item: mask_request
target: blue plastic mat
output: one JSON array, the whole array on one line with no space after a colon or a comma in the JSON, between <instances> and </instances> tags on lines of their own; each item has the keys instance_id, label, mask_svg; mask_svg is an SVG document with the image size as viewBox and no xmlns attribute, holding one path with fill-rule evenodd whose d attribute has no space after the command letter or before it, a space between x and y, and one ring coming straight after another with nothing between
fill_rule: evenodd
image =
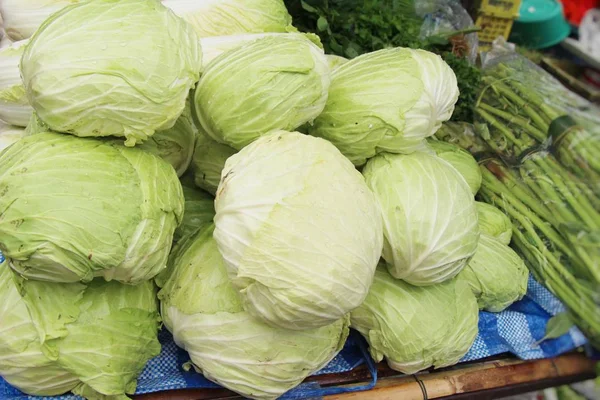
<instances>
[{"instance_id":1,"label":"blue plastic mat","mask_svg":"<svg viewBox=\"0 0 600 400\"><path fill-rule=\"evenodd\" d=\"M532 359L553 357L585 344L586 340L579 330L574 327L567 335L537 343L544 337L546 325L551 316L564 310L562 304L544 288L530 277L527 296L522 300L514 304L506 311L496 314L485 312L480 312L479 334L468 354L464 357L463 361L471 361L503 353L510 352L524 359ZM175 345L170 334L164 329L160 334L160 340L163 345L161 354L149 362L139 379L137 394L187 388L212 388L219 387L195 372L186 372L180 367L189 359L186 353ZM367 346L358 333L352 332L342 352L326 367L316 374L336 373L349 371L366 362L370 368L372 376L371 382L359 388L321 388L317 383L305 383L286 394L282 399L301 399L316 398L329 394L368 389L374 386L376 379L376 370L367 352ZM25 395L13 388L0 378L0 400L38 400L42 399L79 400L79 397L70 395L50 398L42 398Z\"/></svg>"}]
</instances>

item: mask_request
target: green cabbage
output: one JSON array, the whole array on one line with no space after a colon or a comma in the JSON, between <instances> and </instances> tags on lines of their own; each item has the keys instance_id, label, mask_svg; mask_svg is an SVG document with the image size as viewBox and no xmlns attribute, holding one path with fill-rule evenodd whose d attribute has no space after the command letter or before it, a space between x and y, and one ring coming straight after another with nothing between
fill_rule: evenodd
<instances>
[{"instance_id":1,"label":"green cabbage","mask_svg":"<svg viewBox=\"0 0 600 400\"><path fill-rule=\"evenodd\" d=\"M436 284L452 278L457 275L473 255L477 247L479 232L474 198L466 182L450 164L436 156L420 152L416 152L409 155L381 154L369 161L363 171L367 183L375 195L383 211L384 227L384 240L383 257L386 261L390 272L394 277L419 286Z\"/></svg>"},{"instance_id":2,"label":"green cabbage","mask_svg":"<svg viewBox=\"0 0 600 400\"><path fill-rule=\"evenodd\" d=\"M476 202L480 231L495 238L502 243L507 245L510 243L512 236L512 224L509 217L497 208L489 204L481 202Z\"/></svg>"},{"instance_id":3,"label":"green cabbage","mask_svg":"<svg viewBox=\"0 0 600 400\"><path fill-rule=\"evenodd\" d=\"M191 113L191 110L188 102L183 112L173 127L166 130L158 131L139 147L144 150L152 153L160 157L173 166L176 171L178 176L182 176L189 166L191 162L198 130L194 124Z\"/></svg>"},{"instance_id":4,"label":"green cabbage","mask_svg":"<svg viewBox=\"0 0 600 400\"><path fill-rule=\"evenodd\" d=\"M278 131L262 137L227 160L215 202L215 239L223 256L233 283L241 292L245 310L273 326L289 329L309 329L331 324L362 303L368 291L381 252L383 239L381 215L374 198L359 172L336 148L327 141L298 133Z\"/></svg>"},{"instance_id":5,"label":"green cabbage","mask_svg":"<svg viewBox=\"0 0 600 400\"><path fill-rule=\"evenodd\" d=\"M0 49L0 119L8 124L25 127L27 125L32 113L32 109L28 101L22 82L19 69L19 64L21 57L28 42L26 39L22 41L16 42L7 47Z\"/></svg>"},{"instance_id":6,"label":"green cabbage","mask_svg":"<svg viewBox=\"0 0 600 400\"><path fill-rule=\"evenodd\" d=\"M308 39L294 35L281 35L262 38L222 54L207 66L201 78L195 93L196 114L205 132L216 141L239 150L267 132L280 129L292 130L314 119L322 110L326 102L329 83L329 69L322 50Z\"/></svg>"},{"instance_id":7,"label":"green cabbage","mask_svg":"<svg viewBox=\"0 0 600 400\"><path fill-rule=\"evenodd\" d=\"M173 273L159 294L162 315L166 326L173 333L176 344L188 351L195 368L209 379L247 397L258 399L274 399L297 385L305 378L323 367L341 350L348 334L348 316L323 327L300 331L273 328L255 319L242 308L243 301L229 280L223 259L212 236L215 226L211 225L200 231L182 247L172 254L169 263Z\"/></svg>"},{"instance_id":8,"label":"green cabbage","mask_svg":"<svg viewBox=\"0 0 600 400\"><path fill-rule=\"evenodd\" d=\"M39 27L50 15L66 6L79 2L79 0L2 0L0 3L0 13L4 21L5 29L8 36L11 40L16 41L26 39L32 36Z\"/></svg>"},{"instance_id":9,"label":"green cabbage","mask_svg":"<svg viewBox=\"0 0 600 400\"><path fill-rule=\"evenodd\" d=\"M197 136L198 130L194 124L190 109L188 104L178 119L173 127L162 131L158 131L146 141L140 145L138 147L161 158L172 166L175 170L178 176L182 176L188 168L191 162ZM29 136L34 134L50 132L52 131L34 112L31 117L26 129L26 135ZM114 143L121 143L118 139Z\"/></svg>"},{"instance_id":10,"label":"green cabbage","mask_svg":"<svg viewBox=\"0 0 600 400\"><path fill-rule=\"evenodd\" d=\"M242 34L227 36L222 36L206 37L201 39L201 45L203 53L202 61L203 65L203 69L211 62L219 56L224 53L260 39L268 37L278 37L287 38L292 37L308 39L321 48L323 47L321 41L317 35L309 33L251 33L249 34Z\"/></svg>"},{"instance_id":11,"label":"green cabbage","mask_svg":"<svg viewBox=\"0 0 600 400\"><path fill-rule=\"evenodd\" d=\"M457 277L466 281L470 286L477 299L480 308L490 312L501 312L513 303L521 299L527 291L528 271L522 259L511 248L488 235L482 234L475 254L468 264Z\"/></svg>"},{"instance_id":12,"label":"green cabbage","mask_svg":"<svg viewBox=\"0 0 600 400\"><path fill-rule=\"evenodd\" d=\"M201 67L201 53L199 39L191 27L156 0L97 0L71 5L54 14L42 24L27 46L21 62L21 73L29 101L41 119L53 130L83 137L96 136L113 136L126 137L128 146L144 141L156 131L171 128L184 109L189 90L199 78Z\"/></svg>"},{"instance_id":13,"label":"green cabbage","mask_svg":"<svg viewBox=\"0 0 600 400\"><path fill-rule=\"evenodd\" d=\"M436 132L444 121L450 118L459 94L456 78L451 68L437 55L426 51L401 48L392 48L361 55L341 65L332 72L328 101L323 112L315 121L310 131L312 135L322 137L330 141L356 165L361 165L379 152L410 153L424 146L423 140Z\"/></svg>"},{"instance_id":14,"label":"green cabbage","mask_svg":"<svg viewBox=\"0 0 600 400\"><path fill-rule=\"evenodd\" d=\"M148 281L136 286L95 280L87 286L77 283L61 284L22 279L12 272L6 262L0 265L0 357L0 374L7 382L30 395L49 396L59 395L72 390L76 394L84 395L89 399L104 399L103 395L123 398L125 393L131 394L135 392L137 378L148 360L160 353L160 345L157 338L159 323L155 288L152 282Z\"/></svg>"},{"instance_id":15,"label":"green cabbage","mask_svg":"<svg viewBox=\"0 0 600 400\"><path fill-rule=\"evenodd\" d=\"M474 341L478 332L478 308L476 300L467 283L456 279L428 287L417 287L393 278L382 266L377 269L372 287L364 303L351 313L351 327L359 331L369 343L371 354L376 361L380 361L385 357L390 368L408 374L412 374L430 367L441 368L455 364L466 354Z\"/></svg>"},{"instance_id":16,"label":"green cabbage","mask_svg":"<svg viewBox=\"0 0 600 400\"><path fill-rule=\"evenodd\" d=\"M224 36L248 33L275 32L286 32L297 31L292 25L292 20L282 0L163 0L163 4L171 9L189 23L201 37L218 36Z\"/></svg>"},{"instance_id":17,"label":"green cabbage","mask_svg":"<svg viewBox=\"0 0 600 400\"><path fill-rule=\"evenodd\" d=\"M9 147L0 156L0 250L12 261L12 267L27 278L59 282L90 281L95 275L128 283L135 283L152 278L165 267L174 231L182 217L184 202L181 186L172 167L158 157L136 148L128 148L116 143L52 133L40 133L23 139Z\"/></svg>"},{"instance_id":18,"label":"green cabbage","mask_svg":"<svg viewBox=\"0 0 600 400\"><path fill-rule=\"evenodd\" d=\"M192 168L194 175L195 184L199 187L215 195L221 178L221 173L226 162L229 157L236 153L236 150L228 146L215 141L207 135L201 132L198 136L195 150L192 161Z\"/></svg>"},{"instance_id":19,"label":"green cabbage","mask_svg":"<svg viewBox=\"0 0 600 400\"><path fill-rule=\"evenodd\" d=\"M25 136L25 131L23 128L4 124L0 120L0 153L5 149Z\"/></svg>"},{"instance_id":20,"label":"green cabbage","mask_svg":"<svg viewBox=\"0 0 600 400\"><path fill-rule=\"evenodd\" d=\"M482 183L482 175L478 164L474 157L467 151L453 144L436 140L430 140L428 143L438 156L452 165L463 177L469 186L473 195L476 195Z\"/></svg>"}]
</instances>

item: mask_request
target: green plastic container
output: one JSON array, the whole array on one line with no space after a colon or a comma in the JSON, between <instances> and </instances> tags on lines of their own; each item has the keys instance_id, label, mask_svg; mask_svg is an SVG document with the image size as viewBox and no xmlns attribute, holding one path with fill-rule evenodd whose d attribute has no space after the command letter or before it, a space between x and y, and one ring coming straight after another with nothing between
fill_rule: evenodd
<instances>
[{"instance_id":1,"label":"green plastic container","mask_svg":"<svg viewBox=\"0 0 600 400\"><path fill-rule=\"evenodd\" d=\"M558 1L552 0L523 0L521 4L519 18L515 20L509 40L525 47L533 49L541 49L553 46L559 43L569 36L571 28L564 16L562 4Z\"/></svg>"}]
</instances>

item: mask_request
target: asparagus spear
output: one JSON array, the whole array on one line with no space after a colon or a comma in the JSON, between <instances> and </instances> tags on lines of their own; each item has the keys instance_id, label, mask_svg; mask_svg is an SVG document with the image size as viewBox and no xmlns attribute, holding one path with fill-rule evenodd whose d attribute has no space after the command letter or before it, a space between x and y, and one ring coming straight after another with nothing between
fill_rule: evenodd
<instances>
[{"instance_id":1,"label":"asparagus spear","mask_svg":"<svg viewBox=\"0 0 600 400\"><path fill-rule=\"evenodd\" d=\"M480 160L483 178L479 198L500 208L510 217L513 223L513 246L523 256L535 278L562 300L569 310L574 320L594 345L600 348L600 264L598 235L600 231L600 215L592 200L593 193L580 190L582 183L556 160L553 155L544 150L536 151L521 159L515 159L514 154L524 153L532 138L520 136L503 125L497 117L503 118L501 114L495 114L479 108L480 116L489 123L489 129L470 130L446 124L436 135L439 139L457 144L475 154Z\"/></svg>"}]
</instances>

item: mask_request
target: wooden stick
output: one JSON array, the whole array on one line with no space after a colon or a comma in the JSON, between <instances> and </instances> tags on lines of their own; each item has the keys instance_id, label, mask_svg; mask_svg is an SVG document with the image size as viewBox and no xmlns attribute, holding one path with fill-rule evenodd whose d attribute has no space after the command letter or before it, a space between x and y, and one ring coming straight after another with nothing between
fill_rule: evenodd
<instances>
[{"instance_id":1,"label":"wooden stick","mask_svg":"<svg viewBox=\"0 0 600 400\"><path fill-rule=\"evenodd\" d=\"M349 393L326 397L327 400L348 400L352 399L369 400L421 400L425 398L422 390L426 390L428 400L459 394L488 390L549 379L580 375L589 377L593 376L595 369L595 363L581 354L568 354L557 358L532 361L493 361L452 370L385 379L381 380L372 391ZM417 379L421 381L422 385L418 383Z\"/></svg>"}]
</instances>

